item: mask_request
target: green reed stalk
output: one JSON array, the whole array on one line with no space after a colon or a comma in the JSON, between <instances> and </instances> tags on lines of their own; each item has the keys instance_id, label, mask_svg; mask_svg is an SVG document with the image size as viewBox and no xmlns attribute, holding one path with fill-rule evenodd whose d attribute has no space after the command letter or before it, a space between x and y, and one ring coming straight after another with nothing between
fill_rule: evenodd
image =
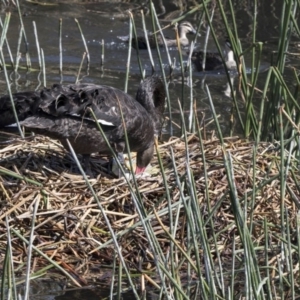
<instances>
[{"instance_id":1,"label":"green reed stalk","mask_svg":"<svg viewBox=\"0 0 300 300\"><path fill-rule=\"evenodd\" d=\"M30 56L28 48L29 43L28 42L27 38L23 21L22 16L22 14L19 3L19 0L15 0L16 5L17 7L19 18L20 23L21 27L22 36L24 37L25 47L26 51L26 55L27 69L30 69L31 67L31 63Z\"/></svg>"},{"instance_id":2,"label":"green reed stalk","mask_svg":"<svg viewBox=\"0 0 300 300\"><path fill-rule=\"evenodd\" d=\"M86 41L86 39L85 38L79 22L76 18L74 19L77 25L82 39L84 46L86 54L87 61L88 67L90 64L90 56Z\"/></svg>"},{"instance_id":3,"label":"green reed stalk","mask_svg":"<svg viewBox=\"0 0 300 300\"><path fill-rule=\"evenodd\" d=\"M279 23L280 31L279 39L278 44L278 49L277 53L276 58L273 63L276 68L279 72L274 73L270 81L269 101L266 105L266 109L265 116L263 124L263 138L267 138L272 131L276 138L280 138L280 127L278 117L278 113L277 109L283 98L286 102L288 100L285 96L286 90L281 80L277 80L279 75L281 77L284 72L286 57L288 49L293 28L293 20L299 10L299 5L298 1L289 0L287 1L283 1L281 18ZM299 116L299 111L297 108L297 113Z\"/></svg>"},{"instance_id":4,"label":"green reed stalk","mask_svg":"<svg viewBox=\"0 0 300 300\"><path fill-rule=\"evenodd\" d=\"M76 85L79 81L79 79L83 64L84 61L86 56L86 52L84 52L82 58L78 71L75 82Z\"/></svg>"},{"instance_id":5,"label":"green reed stalk","mask_svg":"<svg viewBox=\"0 0 300 300\"><path fill-rule=\"evenodd\" d=\"M151 8L152 6L151 14L152 12L151 17L153 16L152 21L152 23L156 45L156 48L161 66L161 70L164 70L163 65L161 60L161 56L160 49L157 38L157 32L156 27L157 25L158 31L163 41L169 64L170 74L172 73L174 66L173 66L169 51L166 40L163 33L159 20L157 16L155 8L151 0ZM155 19L156 25L155 27L153 18Z\"/></svg>"},{"instance_id":6,"label":"green reed stalk","mask_svg":"<svg viewBox=\"0 0 300 300\"><path fill-rule=\"evenodd\" d=\"M177 233L176 229L178 225L178 218L175 219L175 223L174 224L173 215L173 209L176 209L175 208L172 204L172 200L170 196L170 186L168 185L168 181L166 177L165 171L158 147L158 145L156 141L155 145L158 161L160 167L162 179L164 184L165 190L165 198L167 199L168 207L169 228L170 233L173 239L175 239L176 231ZM170 256L171 264L170 262L171 272L173 275L177 273L176 272L175 268L176 264L173 260L176 252L175 250L176 248L175 243L170 243ZM173 154L172 147L170 147L171 155L172 162L175 164L175 160ZM160 253L161 261L162 259L163 253L162 249L160 249L156 251ZM166 293L167 292L167 288L165 284L163 284L163 289ZM159 244L156 240L155 243L158 249L159 248L160 248ZM176 293L179 298L181 296L178 293L176 289ZM177 209L178 213L180 211L180 207L178 207ZM176 213L177 217L180 215Z\"/></svg>"},{"instance_id":7,"label":"green reed stalk","mask_svg":"<svg viewBox=\"0 0 300 300\"><path fill-rule=\"evenodd\" d=\"M105 43L103 38L101 41L101 58L100 65L103 71L104 63L105 47Z\"/></svg>"},{"instance_id":8,"label":"green reed stalk","mask_svg":"<svg viewBox=\"0 0 300 300\"><path fill-rule=\"evenodd\" d=\"M235 234L233 234L232 239L232 262L231 267L230 278L229 293L230 294L228 298L229 299L234 300L235 284L236 272L235 274L236 267L235 263L236 259L236 238Z\"/></svg>"},{"instance_id":9,"label":"green reed stalk","mask_svg":"<svg viewBox=\"0 0 300 300\"><path fill-rule=\"evenodd\" d=\"M258 122L259 122L256 117L256 114L254 109L253 102L258 77L260 68L260 64L262 52L262 43L256 43L255 47L252 48L252 62L251 69L252 67L251 79L250 88L248 84L247 88L248 92L247 91L248 96L246 99L246 117L244 133L247 137L252 133L257 139L258 133ZM255 59L255 52L258 51L258 53L256 57L256 61L254 61Z\"/></svg>"},{"instance_id":10,"label":"green reed stalk","mask_svg":"<svg viewBox=\"0 0 300 300\"><path fill-rule=\"evenodd\" d=\"M263 294L263 290L260 289L260 284L262 281L256 255L255 250L247 225L245 218L243 215L245 210L240 207L240 199L238 199L237 189L235 185L235 180L233 171L232 158L228 151L224 156L224 162L229 185L230 193L230 197L232 205L233 213L236 221L236 225L240 235L244 251L245 266L246 290L246 295L248 295L248 299L264 299ZM247 199L245 194L245 200Z\"/></svg>"},{"instance_id":11,"label":"green reed stalk","mask_svg":"<svg viewBox=\"0 0 300 300\"><path fill-rule=\"evenodd\" d=\"M170 231L170 234L174 233L173 234L171 238L173 242L170 244L172 245L170 253L170 261L171 273L173 277L173 278L177 278L180 279L180 277L177 273L177 269L179 269L178 263L175 259L175 256L178 251L183 251L183 249L179 248L178 250L178 244L175 239L177 230L177 226L175 227L174 225L173 230L175 231ZM174 174L176 178L177 186L180 192L180 201L184 204L186 200L185 201L184 191L183 193L184 187L184 183L182 183L179 175L177 170L175 156L174 158L174 153L172 148L170 148L171 157L173 166ZM183 260L186 261L187 257L190 258L190 250L189 243L187 243L186 248L187 246L188 250L183 252L185 253ZM191 268L196 271L196 266L191 266L190 262L188 265L189 269ZM176 289L175 291L176 299L180 297L180 295ZM190 228L191 227L187 226L187 231L188 235L190 234ZM169 217L173 216L172 215L172 211L170 214L169 212ZM188 236L186 236L188 242L190 240ZM186 206L188 205L183 205Z\"/></svg>"},{"instance_id":12,"label":"green reed stalk","mask_svg":"<svg viewBox=\"0 0 300 300\"><path fill-rule=\"evenodd\" d=\"M126 148L128 152L130 167L133 175L132 178L134 183L135 189L135 193L132 186L128 178L126 177L125 172L121 165L117 156L114 150L111 146L106 136L98 122L94 112L90 110L93 117L102 136L110 150L112 155L116 161L128 185L129 189L131 193L132 199L137 211L143 226L146 235L150 245L150 249L153 254L159 275L162 283L163 281L163 275L159 267L159 260L157 256L159 252L155 250L159 248L159 244L155 235L153 229L149 220L146 220L147 214L144 207L143 202L136 179L133 169L127 132L122 110L120 108L121 117L125 136L125 140ZM163 285L165 291L167 290L165 285ZM127 278L129 274L126 269ZM161 256L163 252L161 250L160 255ZM122 267L125 267L124 263Z\"/></svg>"},{"instance_id":13,"label":"green reed stalk","mask_svg":"<svg viewBox=\"0 0 300 300\"><path fill-rule=\"evenodd\" d=\"M203 55L202 66L203 70L205 70L206 54L208 41L210 33L211 28L209 25L206 31L205 37L203 45L204 46L203 49ZM213 19L215 8L215 4L213 5L212 6L211 14L209 18L210 18L210 22L211 24Z\"/></svg>"},{"instance_id":14,"label":"green reed stalk","mask_svg":"<svg viewBox=\"0 0 300 300\"><path fill-rule=\"evenodd\" d=\"M0 174L2 174L10 176L17 179L23 180L27 183L33 184L37 186L42 187L42 184L25 176L19 174L9 170L5 169L2 167L0 167ZM0 218L1 220L1 216Z\"/></svg>"},{"instance_id":15,"label":"green reed stalk","mask_svg":"<svg viewBox=\"0 0 300 300\"><path fill-rule=\"evenodd\" d=\"M41 49L41 57L42 63L43 79L43 86L46 87L46 68L45 61L44 52L42 48Z\"/></svg>"},{"instance_id":16,"label":"green reed stalk","mask_svg":"<svg viewBox=\"0 0 300 300\"><path fill-rule=\"evenodd\" d=\"M203 176L205 180L205 182L208 182L208 176L204 145L200 130L200 125L197 116L197 111L195 106L195 113L196 119L197 129L196 133L199 139L200 150L202 158L203 166ZM220 288L224 296L226 294L223 270L222 266L222 262L218 245L216 233L214 230L212 230L211 233L214 241L215 249L216 254L218 258L220 277L220 283L219 281ZM212 216L212 211L210 199L210 193L208 185L206 183L205 188L205 196L208 214ZM208 223L212 229L214 228L214 223L212 218L208 217L206 222L204 222L203 227L205 228ZM214 277L219 278L216 276L216 272Z\"/></svg>"},{"instance_id":17,"label":"green reed stalk","mask_svg":"<svg viewBox=\"0 0 300 300\"><path fill-rule=\"evenodd\" d=\"M296 223L296 232L298 237L299 237L300 235L300 209L299 209L297 214ZM300 239L298 238L297 241L296 249L298 254L297 261L299 267L300 264ZM298 273L299 275L299 271L298 269Z\"/></svg>"},{"instance_id":18,"label":"green reed stalk","mask_svg":"<svg viewBox=\"0 0 300 300\"><path fill-rule=\"evenodd\" d=\"M121 299L122 297L122 265L123 264L119 263L118 273L118 277L117 292L117 299Z\"/></svg>"},{"instance_id":19,"label":"green reed stalk","mask_svg":"<svg viewBox=\"0 0 300 300\"><path fill-rule=\"evenodd\" d=\"M207 20L211 29L211 32L219 53L220 53L223 64L225 66L226 74L232 97L235 110L236 110L238 121L244 130L244 125L243 118L239 109L238 100L230 79L230 73L227 68L222 53L221 48L218 42L216 33L212 24L209 17L208 11L206 6L204 4L204 10L207 17ZM229 37L232 48L236 56L238 57L242 50L238 46L237 40L238 40L237 32L235 32L236 28L234 16L235 14L231 5L230 6L232 10L231 13L233 21L234 27L234 35L231 29L221 0L217 0L218 5L222 18L226 32L227 36ZM246 72L242 72L243 79L241 84L244 84L246 76ZM229 0L230 5L232 0ZM246 70L243 67L242 70ZM236 62L239 64L239 61Z\"/></svg>"},{"instance_id":20,"label":"green reed stalk","mask_svg":"<svg viewBox=\"0 0 300 300\"><path fill-rule=\"evenodd\" d=\"M264 90L262 96L258 119L258 127L252 154L253 156L252 162L253 168L252 177L253 175L253 182L257 181L256 180L256 168L255 168L257 160L257 151L261 136L262 125L262 121L263 117L265 104L268 90L269 82L272 72L272 68L270 68L267 77ZM250 203L251 211L253 211L256 201L256 196L257 186L254 184L252 188L252 194ZM253 214L251 214L250 217L249 232L252 233L253 227Z\"/></svg>"},{"instance_id":21,"label":"green reed stalk","mask_svg":"<svg viewBox=\"0 0 300 300\"><path fill-rule=\"evenodd\" d=\"M38 248L36 246L32 245L32 249L36 252L43 257L57 269L67 276L75 285L79 287L81 286L71 274L70 274L62 267L55 261L53 260L49 257L43 252ZM11 231L23 242L27 245L29 246L30 242L17 230L13 228L11 228ZM29 260L28 263L30 263Z\"/></svg>"},{"instance_id":22,"label":"green reed stalk","mask_svg":"<svg viewBox=\"0 0 300 300\"><path fill-rule=\"evenodd\" d=\"M257 0L254 0L253 7L253 16L252 29L253 27L252 36L252 40L253 46L256 42L256 38L257 20L258 9L257 6ZM252 56L251 67L252 73L251 71L251 82L254 90L255 83L254 85L255 79L254 81L255 73L258 73L258 71L256 67L256 72L253 72L255 69L255 51L252 51ZM261 45L262 48L262 43L260 43ZM260 61L259 58L258 61Z\"/></svg>"},{"instance_id":23,"label":"green reed stalk","mask_svg":"<svg viewBox=\"0 0 300 300\"><path fill-rule=\"evenodd\" d=\"M7 39L5 39L5 42L7 49L11 64L11 67L14 68L14 61L11 51L9 44ZM1 17L0 19L0 25L3 30L3 25Z\"/></svg>"},{"instance_id":24,"label":"green reed stalk","mask_svg":"<svg viewBox=\"0 0 300 300\"><path fill-rule=\"evenodd\" d=\"M33 21L34 34L35 38L36 45L38 57L39 66L40 70L42 69L41 54L39 42L37 30L35 21Z\"/></svg>"},{"instance_id":25,"label":"green reed stalk","mask_svg":"<svg viewBox=\"0 0 300 300\"><path fill-rule=\"evenodd\" d=\"M120 261L121 262L127 276L127 278L132 289L132 290L136 297L138 297L138 295L130 276L129 270L126 265L122 252L117 240L116 236L112 227L99 198L96 193L89 181L83 169L71 144L67 138L67 142L71 153L80 171L83 176L86 183L93 196L96 201L99 208L102 214L113 240L114 244L114 246L118 254ZM106 141L108 145L110 145L109 144L105 135L102 129L96 121L96 117L91 110L92 114L99 129ZM121 169L125 177L125 173L118 161L116 157L115 157ZM114 152L111 148L111 150L114 155ZM128 183L130 187L130 183L128 182Z\"/></svg>"},{"instance_id":26,"label":"green reed stalk","mask_svg":"<svg viewBox=\"0 0 300 300\"><path fill-rule=\"evenodd\" d=\"M117 255L113 255L113 259L111 275L110 292L110 298L108 299L113 300L114 293L115 279L116 269L117 259Z\"/></svg>"},{"instance_id":27,"label":"green reed stalk","mask_svg":"<svg viewBox=\"0 0 300 300\"><path fill-rule=\"evenodd\" d=\"M10 294L12 297L12 299L17 299L16 281L14 269L13 256L12 249L13 249L12 245L12 241L10 227L8 218L6 215L5 220L5 222L7 230L6 235L7 233L7 241L2 268L3 272L2 271L1 286L1 295L4 300L4 294Z\"/></svg>"},{"instance_id":28,"label":"green reed stalk","mask_svg":"<svg viewBox=\"0 0 300 300\"><path fill-rule=\"evenodd\" d=\"M35 229L35 225L36 215L38 208L40 200L38 197L36 200L35 198L34 208L31 220L31 226L29 239L29 243L27 249L27 262L25 280L25 289L24 300L30 299L29 298L30 276L31 264L32 252L33 248L32 248L35 237L34 238Z\"/></svg>"},{"instance_id":29,"label":"green reed stalk","mask_svg":"<svg viewBox=\"0 0 300 300\"><path fill-rule=\"evenodd\" d=\"M150 47L148 35L145 22L145 18L144 15L143 10L141 10L142 22L143 27L144 35L146 41L148 54L149 54L149 57L152 68L152 73L156 72L155 71L155 64L153 59L152 52Z\"/></svg>"},{"instance_id":30,"label":"green reed stalk","mask_svg":"<svg viewBox=\"0 0 300 300\"><path fill-rule=\"evenodd\" d=\"M235 183L232 160L230 153L225 151L221 128L219 126L215 111L208 87L206 85L206 88L211 108L218 132L219 139L221 143L224 153L224 163L229 187L230 197L232 205L233 214L235 218L235 222L240 236L244 251L245 267L246 286L246 290L248 297L258 299L263 299L262 292L259 288L261 280L259 268L254 247L249 230L248 229L244 213L246 210L241 208ZM244 195L245 200L247 200L247 194Z\"/></svg>"},{"instance_id":31,"label":"green reed stalk","mask_svg":"<svg viewBox=\"0 0 300 300\"><path fill-rule=\"evenodd\" d=\"M285 189L286 177L285 167L286 169L285 163L286 159L285 158L285 153L284 136L283 129L281 125L280 130L280 164L278 170L279 168L280 178L280 199L279 197L280 205L280 212L281 232L281 236L285 241L286 239L286 224L285 215L286 206L285 205ZM281 258L286 261L286 259L288 256L286 248L286 244L282 241L281 243L282 245L281 250L282 248ZM282 115L282 108L280 108L278 118L282 125L283 120ZM284 275L280 273L280 277ZM281 268L280 266L279 269Z\"/></svg>"},{"instance_id":32,"label":"green reed stalk","mask_svg":"<svg viewBox=\"0 0 300 300\"><path fill-rule=\"evenodd\" d=\"M17 126L19 132L21 137L24 138L24 135L22 130L20 124L18 116L14 102L9 79L5 62L5 59L3 51L3 46L5 39L6 41L7 32L9 24L11 14L9 13L7 13L5 19L1 36L0 43L0 55L3 66L3 71L5 76L5 80L7 85L8 93L9 94L12 107Z\"/></svg>"},{"instance_id":33,"label":"green reed stalk","mask_svg":"<svg viewBox=\"0 0 300 300\"><path fill-rule=\"evenodd\" d=\"M190 94L190 103L189 112L190 110L189 117L188 128L189 132L193 132L195 129L195 123L194 104L193 85L193 70L191 62L191 55L193 51L194 43L195 42L192 42L190 48L188 60L188 64L187 62L189 73L189 77L188 82L189 80Z\"/></svg>"},{"instance_id":34,"label":"green reed stalk","mask_svg":"<svg viewBox=\"0 0 300 300\"><path fill-rule=\"evenodd\" d=\"M19 64L21 58L21 54L20 50L22 41L22 27L19 32L18 44L17 45L17 50L15 62L15 67L14 71L17 73L18 72Z\"/></svg>"},{"instance_id":35,"label":"green reed stalk","mask_svg":"<svg viewBox=\"0 0 300 300\"><path fill-rule=\"evenodd\" d=\"M179 37L177 23L175 28L176 34L176 39L179 56L180 67L181 73L181 90L180 105L182 110L184 111L185 107L184 99L185 83L184 85L185 78L183 61L182 56L182 51L180 42ZM184 134L184 130L185 130L183 125L182 122L183 122L184 124L185 120L184 118L181 118L181 134Z\"/></svg>"},{"instance_id":36,"label":"green reed stalk","mask_svg":"<svg viewBox=\"0 0 300 300\"><path fill-rule=\"evenodd\" d=\"M171 74L174 68L170 55L167 43L165 38L161 27L160 24L159 20L157 16L155 8L153 7L153 15L155 19L157 27L164 44L169 64L170 74ZM155 35L156 41L157 51L159 51L159 46L157 42L157 36ZM153 3L151 4L153 5ZM155 34L157 33L153 33ZM154 31L154 28L153 29Z\"/></svg>"},{"instance_id":37,"label":"green reed stalk","mask_svg":"<svg viewBox=\"0 0 300 300\"><path fill-rule=\"evenodd\" d=\"M236 95L233 92L233 88L230 81L228 81L232 92L233 101L235 110L236 110L239 122L245 133L245 136L248 137L250 132L256 137L256 128L255 113L253 110L249 89L248 79L246 66L243 57L244 53L242 49L241 43L239 42L236 22L235 17L235 13L232 2L233 1L229 0L229 4L231 20L232 25L233 29L230 28L228 19L223 6L222 1L218 0L219 7L224 24L234 52L236 57L237 62L239 71L239 79L241 88L240 92L246 106L247 115L246 119L246 123L252 125L251 130L249 128L250 126L246 127L244 120L241 115ZM255 87L255 81L250 84L254 89ZM257 68L255 72L258 74L260 68ZM254 51L253 47L251 51ZM253 68L251 72L254 72Z\"/></svg>"},{"instance_id":38,"label":"green reed stalk","mask_svg":"<svg viewBox=\"0 0 300 300\"><path fill-rule=\"evenodd\" d=\"M129 35L128 48L128 52L126 68L125 77L125 81L124 92L127 93L128 89L129 74L130 70L130 66L132 47L132 26L133 28L132 18L130 18L129 21ZM141 68L140 71L142 72ZM139 57L138 58L139 60Z\"/></svg>"},{"instance_id":39,"label":"green reed stalk","mask_svg":"<svg viewBox=\"0 0 300 300\"><path fill-rule=\"evenodd\" d=\"M291 238L290 226L286 226L286 233L285 231L286 237L286 248L285 259L288 272L287 279L289 282L290 288L291 290L290 295L291 299L296 299L296 295L295 286L296 286L294 274L293 265L294 265L293 258L293 253L291 245L293 244L293 242ZM289 224L291 223L289 219L289 213L286 208L285 211L285 224Z\"/></svg>"},{"instance_id":40,"label":"green reed stalk","mask_svg":"<svg viewBox=\"0 0 300 300\"><path fill-rule=\"evenodd\" d=\"M164 82L167 100L167 104L169 121L170 127L169 129L170 135L173 135L172 119L171 104L170 96L168 88L168 83L167 81L163 63L159 47L156 47L156 49L162 74L162 77ZM156 31L155 20L157 19L154 5L153 6L152 0L150 0L150 10L151 14L152 26L154 34L156 45L158 45Z\"/></svg>"},{"instance_id":41,"label":"green reed stalk","mask_svg":"<svg viewBox=\"0 0 300 300\"><path fill-rule=\"evenodd\" d=\"M169 187L167 178L165 172L162 159L158 148L158 144L156 140L155 145L155 147L158 160L158 163L160 168L163 184L164 182L165 192L165 197L167 200L168 204L168 208L170 223L170 232L172 233L174 232L173 225L172 205L172 200L170 194L170 187ZM172 151L172 148L170 148L170 151Z\"/></svg>"},{"instance_id":42,"label":"green reed stalk","mask_svg":"<svg viewBox=\"0 0 300 300\"><path fill-rule=\"evenodd\" d=\"M63 56L62 39L62 20L60 17L59 22L59 72L60 76L61 80L60 78L60 83L64 82L63 81Z\"/></svg>"},{"instance_id":43,"label":"green reed stalk","mask_svg":"<svg viewBox=\"0 0 300 300\"><path fill-rule=\"evenodd\" d=\"M183 136L185 144L186 154L186 165L187 175L185 179L188 185L189 189L189 196L192 208L193 209L188 209L186 202L187 201L183 201L184 206L187 217L188 223L191 228L192 242L193 240L192 247L194 248L196 261L197 265L197 273L199 278L202 278L201 269L201 264L199 255L197 250L199 247L196 236L196 232L198 232L200 237L202 247L205 258L206 263L205 264L206 277L208 277L210 295L211 299L215 299L216 293L216 289L214 284L213 275L213 266L210 248L204 228L203 224L204 222L199 207L195 185L189 161L189 151L186 130L184 120L184 116L182 108L179 101L180 116L181 114L183 129ZM196 224L196 231L194 228Z\"/></svg>"},{"instance_id":44,"label":"green reed stalk","mask_svg":"<svg viewBox=\"0 0 300 300\"><path fill-rule=\"evenodd\" d=\"M271 278L271 276L270 271L271 267L269 263L269 251L270 247L269 242L269 233L267 220L268 219L264 218L264 235L265 239L264 250L264 256L265 274L265 278L269 279L267 280L265 288L267 292L265 293L268 295L272 295Z\"/></svg>"},{"instance_id":45,"label":"green reed stalk","mask_svg":"<svg viewBox=\"0 0 300 300\"><path fill-rule=\"evenodd\" d=\"M209 290L204 292L204 294L208 294L210 299L216 299L220 297L217 291L217 285L220 285L218 281L218 273L214 265L214 259L212 254L212 250L209 239L207 235L207 231L204 225L204 221L202 213L199 204L197 196L196 184L194 178L193 173L191 169L187 169L188 177L188 181L192 197L191 198L191 210L192 218L191 227L193 246L195 253L197 253L197 246L202 248L203 250L205 274L205 278L208 282ZM200 259L199 255L196 255L197 266L200 266ZM197 224L195 231L193 224ZM200 238L200 243L196 241ZM201 274L198 272L198 276ZM221 263L219 261L219 266Z\"/></svg>"},{"instance_id":46,"label":"green reed stalk","mask_svg":"<svg viewBox=\"0 0 300 300\"><path fill-rule=\"evenodd\" d=\"M139 67L142 78L144 78L144 73L141 61L138 44L138 38L135 24L133 16L131 12L129 12L130 20L130 26L131 26L129 31L129 45L128 54L130 50L130 54L131 53L131 49L132 35L132 30L135 38L135 40L136 50L138 62ZM131 65L127 65L128 69L130 66ZM129 54L127 55L129 56Z\"/></svg>"},{"instance_id":47,"label":"green reed stalk","mask_svg":"<svg viewBox=\"0 0 300 300\"><path fill-rule=\"evenodd\" d=\"M181 15L177 18L174 18L171 23L173 26L176 23L180 22L181 20L186 19L187 16L192 15L197 11L199 10L203 10L204 6L208 5L209 3L214 1L215 0L210 0L204 1L202 0L202 2L203 3L194 5L194 8L193 8L185 13Z\"/></svg>"}]
</instances>

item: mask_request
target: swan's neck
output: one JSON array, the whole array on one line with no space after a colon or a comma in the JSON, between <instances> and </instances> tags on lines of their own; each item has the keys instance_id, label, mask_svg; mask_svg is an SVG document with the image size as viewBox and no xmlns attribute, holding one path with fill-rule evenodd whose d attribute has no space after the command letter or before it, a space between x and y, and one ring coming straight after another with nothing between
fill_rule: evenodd
<instances>
[{"instance_id":1,"label":"swan's neck","mask_svg":"<svg viewBox=\"0 0 300 300\"><path fill-rule=\"evenodd\" d=\"M147 111L151 113L156 110L160 110L162 112L164 111L165 95L165 91L163 83L158 77L152 76L154 77L149 77L146 79L141 83L136 95L136 99Z\"/></svg>"},{"instance_id":2,"label":"swan's neck","mask_svg":"<svg viewBox=\"0 0 300 300\"><path fill-rule=\"evenodd\" d=\"M159 129L161 121L161 118L163 114L165 106L165 90L164 85L160 78L155 76L151 76L153 77L149 77L142 82L137 92L136 99L147 111L151 117L154 123L155 131Z\"/></svg>"}]
</instances>

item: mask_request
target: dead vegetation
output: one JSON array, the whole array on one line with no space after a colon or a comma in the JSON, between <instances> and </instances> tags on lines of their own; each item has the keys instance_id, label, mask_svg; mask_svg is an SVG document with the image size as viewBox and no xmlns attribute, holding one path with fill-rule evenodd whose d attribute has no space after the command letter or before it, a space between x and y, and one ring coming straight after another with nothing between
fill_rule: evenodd
<instances>
[{"instance_id":1,"label":"dead vegetation","mask_svg":"<svg viewBox=\"0 0 300 300\"><path fill-rule=\"evenodd\" d=\"M195 264L195 255L187 240L187 230L188 226L187 207L193 209L194 204L188 203L193 190L187 178L191 170L198 204L197 208L202 216L205 239L208 244L214 267L221 264L225 273L231 274L233 256L236 255L236 269L243 268L244 258L243 245L237 229L230 196L230 189L224 165L224 152L230 152L233 163L234 182L241 208L247 207L245 214L248 226L252 222L252 238L260 267L266 265L266 242L268 251L268 264L275 269L270 274L272 281L277 281L282 229L281 206L284 206L287 216L285 226L289 227L292 248L297 246L297 212L300 208L299 195L299 175L297 161L292 159L290 171L286 179L287 189L283 198L280 194L280 146L268 143L261 143L258 148L255 169L253 173L253 143L237 138L225 138L225 150L214 136L204 142L205 152L202 157L198 136L188 135L188 153L183 139L175 137L159 145L159 153L162 160L167 189L156 156L152 161L151 176L138 179L138 192L141 196L143 206L156 238L165 255L170 251L171 244L175 245L179 271L183 281L186 280L187 263L180 249L188 254ZM65 151L60 144L45 137L35 136L25 140L15 139L0 148L0 196L1 200L0 221L0 259L3 264L7 242L7 226L17 231L28 241L33 225L33 245L63 268L73 279L73 284L84 285L111 280L111 266L118 256L110 232L95 198L76 166L70 154ZM149 241L132 199L133 195L125 178L115 179L107 174L107 158L95 156L92 160L92 170L98 177L89 180L102 205L117 238L120 249L127 265L133 274L138 274L137 278L143 275L147 283L153 285L160 284L157 275L155 262ZM15 266L22 274L26 265L28 245L12 232L12 253ZM50 265L49 261L34 250L30 271L34 273ZM295 260L291 270L295 276L295 282L299 282L299 265ZM196 230L200 258L203 259L204 251L200 244L203 239ZM236 285L243 285L243 275L236 279ZM251 200L254 185L256 190L253 204ZM193 271L192 280L198 280L197 272ZM174 240L172 243L169 235L171 226ZM37 213L33 224L34 209L37 204ZM55 268L47 272L62 273ZM266 233L265 224L267 224L268 240L266 241Z\"/></svg>"}]
</instances>

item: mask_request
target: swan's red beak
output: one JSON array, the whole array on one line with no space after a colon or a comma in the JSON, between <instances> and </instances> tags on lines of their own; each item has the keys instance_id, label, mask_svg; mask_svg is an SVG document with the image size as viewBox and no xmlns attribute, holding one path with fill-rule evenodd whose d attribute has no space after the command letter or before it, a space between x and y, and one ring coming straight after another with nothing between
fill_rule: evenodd
<instances>
[{"instance_id":1,"label":"swan's red beak","mask_svg":"<svg viewBox=\"0 0 300 300\"><path fill-rule=\"evenodd\" d=\"M140 174L144 172L146 168L147 167L140 167L136 166L135 174Z\"/></svg>"}]
</instances>

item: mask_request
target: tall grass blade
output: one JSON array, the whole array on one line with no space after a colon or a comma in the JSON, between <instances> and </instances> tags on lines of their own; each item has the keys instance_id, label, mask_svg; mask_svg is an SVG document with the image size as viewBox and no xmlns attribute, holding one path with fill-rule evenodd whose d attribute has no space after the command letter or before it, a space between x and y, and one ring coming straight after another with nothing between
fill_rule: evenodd
<instances>
[{"instance_id":1,"label":"tall grass blade","mask_svg":"<svg viewBox=\"0 0 300 300\"><path fill-rule=\"evenodd\" d=\"M42 63L43 79L43 86L46 87L47 85L46 71L46 67L44 53L43 49L41 47L41 59Z\"/></svg>"},{"instance_id":2,"label":"tall grass blade","mask_svg":"<svg viewBox=\"0 0 300 300\"><path fill-rule=\"evenodd\" d=\"M142 66L141 58L140 56L138 42L138 38L135 24L133 16L131 12L129 11L128 11L130 18L130 27L131 25L129 32L129 45L128 56L129 58L129 50L131 54L131 50L132 36L132 30L135 38L135 42L136 50L138 62L139 67L142 78L144 78L144 72ZM130 67L130 65L128 66L127 64L127 67Z\"/></svg>"},{"instance_id":3,"label":"tall grass blade","mask_svg":"<svg viewBox=\"0 0 300 300\"><path fill-rule=\"evenodd\" d=\"M129 32L128 49L127 63L126 66L125 81L124 92L127 93L128 89L129 74L130 70L131 53L132 41L132 35L133 19L134 18L130 17L129 28ZM141 70L140 70L141 72L143 71Z\"/></svg>"},{"instance_id":4,"label":"tall grass blade","mask_svg":"<svg viewBox=\"0 0 300 300\"><path fill-rule=\"evenodd\" d=\"M79 162L77 158L77 156L71 144L67 138L67 142L71 153L80 171L84 178L87 185L87 186L93 195L94 199L95 199L104 219L108 227L108 228L113 240L115 248L118 254L121 263L124 269L127 276L127 280L128 280L133 292L137 298L138 294L131 279L130 273L128 268L127 267L123 256L119 245L115 234L108 218L102 205L100 200L92 186L88 180L86 175ZM103 132L102 130L103 135L105 136ZM95 114L93 117L95 118Z\"/></svg>"},{"instance_id":5,"label":"tall grass blade","mask_svg":"<svg viewBox=\"0 0 300 300\"><path fill-rule=\"evenodd\" d=\"M146 41L147 47L148 52L151 65L152 69L152 73L156 72L155 71L155 64L153 59L152 52L150 47L148 35L146 27L144 13L142 9L141 11L142 21L144 36Z\"/></svg>"},{"instance_id":6,"label":"tall grass blade","mask_svg":"<svg viewBox=\"0 0 300 300\"><path fill-rule=\"evenodd\" d=\"M5 39L5 42L7 49L11 64L11 67L14 68L14 61L11 51L9 44L7 39ZM3 30L3 25L1 17L0 19L0 25Z\"/></svg>"},{"instance_id":7,"label":"tall grass blade","mask_svg":"<svg viewBox=\"0 0 300 300\"><path fill-rule=\"evenodd\" d=\"M86 57L86 52L84 52L82 58L78 71L75 82L75 84L78 84L82 68L84 61Z\"/></svg>"},{"instance_id":8,"label":"tall grass blade","mask_svg":"<svg viewBox=\"0 0 300 300\"><path fill-rule=\"evenodd\" d=\"M29 44L25 30L24 23L23 24L22 14L19 3L19 0L15 0L16 5L17 7L19 19L21 27L22 36L24 37L24 42L26 50L26 55L27 69L29 70L31 67L31 61L29 52L28 47Z\"/></svg>"},{"instance_id":9,"label":"tall grass blade","mask_svg":"<svg viewBox=\"0 0 300 300\"><path fill-rule=\"evenodd\" d=\"M1 36L0 43L0 55L3 67L3 71L4 73L5 79L7 86L8 92L10 99L13 111L17 126L19 132L21 137L24 138L24 135L20 125L19 120L14 102L11 90L10 83L7 71L4 54L3 51L3 46L5 39L6 41L7 32L11 15L10 13L7 13L5 19Z\"/></svg>"},{"instance_id":10,"label":"tall grass blade","mask_svg":"<svg viewBox=\"0 0 300 300\"><path fill-rule=\"evenodd\" d=\"M28 257L26 270L25 285L25 289L24 300L25 300L29 299L30 275L31 265L32 251L33 249L32 248L34 241L35 236L34 238L35 223L36 215L38 208L40 200L39 197L36 200L35 198L34 208L32 218L30 234L29 240L29 244L27 250L27 257Z\"/></svg>"},{"instance_id":11,"label":"tall grass blade","mask_svg":"<svg viewBox=\"0 0 300 300\"><path fill-rule=\"evenodd\" d=\"M39 65L40 71L42 68L42 63L41 54L39 42L37 30L35 21L33 21L34 34L35 38L36 45L38 58Z\"/></svg>"},{"instance_id":12,"label":"tall grass blade","mask_svg":"<svg viewBox=\"0 0 300 300\"><path fill-rule=\"evenodd\" d=\"M159 48L160 47L156 47L156 49L160 66L160 68L162 73L162 77L164 82L167 100L167 105L169 121L169 129L170 135L173 135L172 116L171 108L172 108L170 96L168 88L168 84L165 73L164 66ZM158 20L155 12L155 8L152 2L152 0L150 0L150 7L152 26L154 34L155 42L156 40L156 45L158 45L155 22L156 20L158 24Z\"/></svg>"},{"instance_id":13,"label":"tall grass blade","mask_svg":"<svg viewBox=\"0 0 300 300\"><path fill-rule=\"evenodd\" d=\"M75 21L77 25L82 39L84 46L86 54L87 62L87 68L89 71L90 61L90 55L89 50L87 46L86 40L84 36L83 32L80 25L79 21L75 18Z\"/></svg>"},{"instance_id":14,"label":"tall grass blade","mask_svg":"<svg viewBox=\"0 0 300 300\"><path fill-rule=\"evenodd\" d=\"M62 39L62 20L60 17L59 22L59 67L60 79L60 83L64 82L63 81L63 56Z\"/></svg>"}]
</instances>

